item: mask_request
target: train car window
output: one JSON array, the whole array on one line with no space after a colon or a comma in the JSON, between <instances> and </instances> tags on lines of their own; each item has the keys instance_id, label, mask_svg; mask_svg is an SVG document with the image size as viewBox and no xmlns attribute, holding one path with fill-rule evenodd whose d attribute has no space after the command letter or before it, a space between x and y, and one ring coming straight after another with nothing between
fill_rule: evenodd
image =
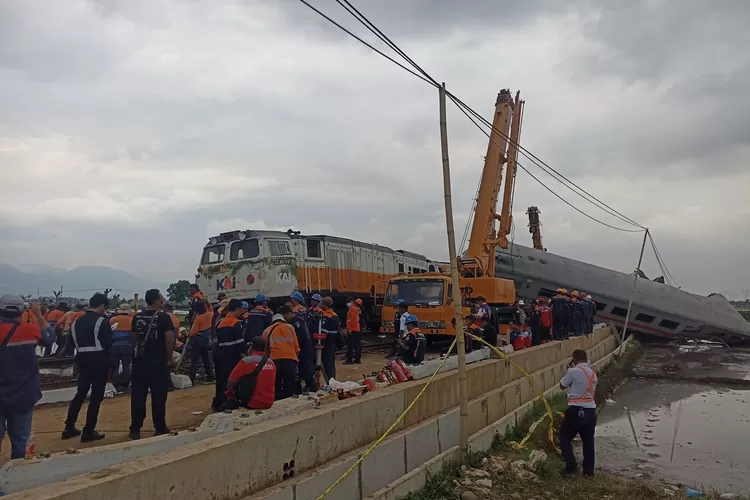
<instances>
[{"instance_id":1,"label":"train car window","mask_svg":"<svg viewBox=\"0 0 750 500\"><path fill-rule=\"evenodd\" d=\"M404 273L404 264L402 263L398 263L398 272L400 273Z\"/></svg>"},{"instance_id":2,"label":"train car window","mask_svg":"<svg viewBox=\"0 0 750 500\"><path fill-rule=\"evenodd\" d=\"M659 324L660 327L662 327L673 330L678 328L679 324L680 323L671 320L665 319L663 319Z\"/></svg>"},{"instance_id":3,"label":"train car window","mask_svg":"<svg viewBox=\"0 0 750 500\"><path fill-rule=\"evenodd\" d=\"M202 260L202 264L206 265L219 263L224 261L225 246L226 245L222 244L204 248Z\"/></svg>"},{"instance_id":4,"label":"train car window","mask_svg":"<svg viewBox=\"0 0 750 500\"><path fill-rule=\"evenodd\" d=\"M627 309L626 309L619 307L613 307L611 313L614 315L622 317L626 317L627 315Z\"/></svg>"},{"instance_id":5,"label":"train car window","mask_svg":"<svg viewBox=\"0 0 750 500\"><path fill-rule=\"evenodd\" d=\"M606 309L607 305L606 303L598 302L596 302L596 310L599 311L603 311Z\"/></svg>"},{"instance_id":6,"label":"train car window","mask_svg":"<svg viewBox=\"0 0 750 500\"><path fill-rule=\"evenodd\" d=\"M307 258L322 258L321 241L322 240L308 239L306 240Z\"/></svg>"},{"instance_id":7,"label":"train car window","mask_svg":"<svg viewBox=\"0 0 750 500\"><path fill-rule=\"evenodd\" d=\"M436 269L434 265L431 264L428 266L429 272L436 272Z\"/></svg>"},{"instance_id":8,"label":"train car window","mask_svg":"<svg viewBox=\"0 0 750 500\"><path fill-rule=\"evenodd\" d=\"M642 313L640 313L635 317L635 321L637 321L645 323L651 323L656 319L655 316L650 315Z\"/></svg>"},{"instance_id":9,"label":"train car window","mask_svg":"<svg viewBox=\"0 0 750 500\"><path fill-rule=\"evenodd\" d=\"M275 257L284 256L290 256L291 252L288 241L278 240L269 240L269 245L271 253L271 256Z\"/></svg>"},{"instance_id":10,"label":"train car window","mask_svg":"<svg viewBox=\"0 0 750 500\"><path fill-rule=\"evenodd\" d=\"M257 238L247 240L234 242L231 246L230 251L230 260L232 261L256 258L260 255L259 243Z\"/></svg>"}]
</instances>

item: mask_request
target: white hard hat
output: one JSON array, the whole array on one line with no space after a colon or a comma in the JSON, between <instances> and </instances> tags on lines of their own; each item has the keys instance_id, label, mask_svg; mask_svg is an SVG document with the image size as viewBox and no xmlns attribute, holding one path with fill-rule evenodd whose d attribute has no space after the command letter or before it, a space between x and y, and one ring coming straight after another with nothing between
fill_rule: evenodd
<instances>
[{"instance_id":1,"label":"white hard hat","mask_svg":"<svg viewBox=\"0 0 750 500\"><path fill-rule=\"evenodd\" d=\"M276 313L272 318L273 323L274 322L279 321L285 321L284 316L280 314Z\"/></svg>"},{"instance_id":2,"label":"white hard hat","mask_svg":"<svg viewBox=\"0 0 750 500\"><path fill-rule=\"evenodd\" d=\"M519 300L518 303L519 306L521 306L525 305L523 300Z\"/></svg>"},{"instance_id":3,"label":"white hard hat","mask_svg":"<svg viewBox=\"0 0 750 500\"><path fill-rule=\"evenodd\" d=\"M592 299L591 295L587 295L586 298L586 299L591 300L592 300Z\"/></svg>"}]
</instances>

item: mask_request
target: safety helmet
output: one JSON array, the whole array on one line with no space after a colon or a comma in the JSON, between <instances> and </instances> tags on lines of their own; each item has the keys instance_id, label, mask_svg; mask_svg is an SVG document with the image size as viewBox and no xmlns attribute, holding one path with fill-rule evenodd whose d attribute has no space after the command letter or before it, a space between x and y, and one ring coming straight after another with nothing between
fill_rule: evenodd
<instances>
[{"instance_id":1,"label":"safety helmet","mask_svg":"<svg viewBox=\"0 0 750 500\"><path fill-rule=\"evenodd\" d=\"M297 291L292 294L291 294L290 298L296 300L300 302L304 302L304 296L298 291Z\"/></svg>"},{"instance_id":2,"label":"safety helmet","mask_svg":"<svg viewBox=\"0 0 750 500\"><path fill-rule=\"evenodd\" d=\"M556 288L556 293L563 293L563 289L562 288L558 288L557 290Z\"/></svg>"},{"instance_id":3,"label":"safety helmet","mask_svg":"<svg viewBox=\"0 0 750 500\"><path fill-rule=\"evenodd\" d=\"M572 294L573 297L577 297L579 296L579 292L577 291L573 291Z\"/></svg>"},{"instance_id":4,"label":"safety helmet","mask_svg":"<svg viewBox=\"0 0 750 500\"><path fill-rule=\"evenodd\" d=\"M519 300L518 303L519 306L524 306L525 304L523 300Z\"/></svg>"},{"instance_id":5,"label":"safety helmet","mask_svg":"<svg viewBox=\"0 0 750 500\"><path fill-rule=\"evenodd\" d=\"M402 299L398 299L396 302L396 305L400 305L405 303L406 302Z\"/></svg>"},{"instance_id":6,"label":"safety helmet","mask_svg":"<svg viewBox=\"0 0 750 500\"><path fill-rule=\"evenodd\" d=\"M354 300L354 303L361 306L363 303L363 301L359 298L358 298Z\"/></svg>"},{"instance_id":7,"label":"safety helmet","mask_svg":"<svg viewBox=\"0 0 750 500\"><path fill-rule=\"evenodd\" d=\"M591 295L587 295L586 298L588 300L592 300L592 296Z\"/></svg>"},{"instance_id":8,"label":"safety helmet","mask_svg":"<svg viewBox=\"0 0 750 500\"><path fill-rule=\"evenodd\" d=\"M264 294L260 293L258 293L255 298L255 302L257 303L267 301L268 299Z\"/></svg>"},{"instance_id":9,"label":"safety helmet","mask_svg":"<svg viewBox=\"0 0 750 500\"><path fill-rule=\"evenodd\" d=\"M321 295L316 293L317 294L312 295L311 300L314 301L321 302L322 300L322 299Z\"/></svg>"},{"instance_id":10,"label":"safety helmet","mask_svg":"<svg viewBox=\"0 0 750 500\"><path fill-rule=\"evenodd\" d=\"M244 309L249 309L249 305L246 301L242 301L241 304L241 308Z\"/></svg>"},{"instance_id":11,"label":"safety helmet","mask_svg":"<svg viewBox=\"0 0 750 500\"><path fill-rule=\"evenodd\" d=\"M280 314L276 313L272 318L272 322L283 321L285 321L284 316Z\"/></svg>"},{"instance_id":12,"label":"safety helmet","mask_svg":"<svg viewBox=\"0 0 750 500\"><path fill-rule=\"evenodd\" d=\"M413 323L418 323L418 319L415 315L411 314L410 314L406 317L405 322L406 324Z\"/></svg>"},{"instance_id":13,"label":"safety helmet","mask_svg":"<svg viewBox=\"0 0 750 500\"><path fill-rule=\"evenodd\" d=\"M565 294L567 294L567 289L563 288L560 291L560 293Z\"/></svg>"}]
</instances>

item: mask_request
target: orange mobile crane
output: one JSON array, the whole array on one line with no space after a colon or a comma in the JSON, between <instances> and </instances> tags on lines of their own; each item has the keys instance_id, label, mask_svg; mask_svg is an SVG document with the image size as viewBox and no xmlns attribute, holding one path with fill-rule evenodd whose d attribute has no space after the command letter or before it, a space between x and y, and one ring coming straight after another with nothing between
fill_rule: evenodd
<instances>
[{"instance_id":1,"label":"orange mobile crane","mask_svg":"<svg viewBox=\"0 0 750 500\"><path fill-rule=\"evenodd\" d=\"M501 279L495 276L495 247L507 248L512 221L511 208L517 164L517 156L524 102L520 100L520 91L513 98L509 90L505 89L499 92L496 100L494 118L477 198L468 249L459 259L459 279L464 315L469 315L481 296L490 307L501 334L505 332L513 314L515 297L515 286L513 280ZM381 332L388 333L398 329L399 325L393 325L397 300L402 299L419 319L422 331L429 335L455 335L455 328L451 321L455 314L452 298L452 281L450 275L429 273L425 274L392 277L388 280L384 297ZM502 178L503 166L507 163L501 214L496 212ZM495 221L499 221L499 228L495 230Z\"/></svg>"}]
</instances>

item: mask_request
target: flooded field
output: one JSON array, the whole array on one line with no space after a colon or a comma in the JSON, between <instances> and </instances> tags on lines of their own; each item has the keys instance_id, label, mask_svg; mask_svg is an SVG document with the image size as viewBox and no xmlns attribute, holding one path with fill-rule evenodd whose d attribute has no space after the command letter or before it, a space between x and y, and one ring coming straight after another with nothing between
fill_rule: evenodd
<instances>
[{"instance_id":1,"label":"flooded field","mask_svg":"<svg viewBox=\"0 0 750 500\"><path fill-rule=\"evenodd\" d=\"M747 381L748 364L743 363L746 353L728 349L702 350L698 352L676 348L671 351L658 348L648 350L639 364L650 378L630 380L611 397L616 400L601 411L597 431L598 466L633 477L656 478L676 484L684 484L733 493L750 493L750 387ZM705 380L727 379L730 383L725 385ZM656 378L659 373L665 374L665 379Z\"/></svg>"}]
</instances>

